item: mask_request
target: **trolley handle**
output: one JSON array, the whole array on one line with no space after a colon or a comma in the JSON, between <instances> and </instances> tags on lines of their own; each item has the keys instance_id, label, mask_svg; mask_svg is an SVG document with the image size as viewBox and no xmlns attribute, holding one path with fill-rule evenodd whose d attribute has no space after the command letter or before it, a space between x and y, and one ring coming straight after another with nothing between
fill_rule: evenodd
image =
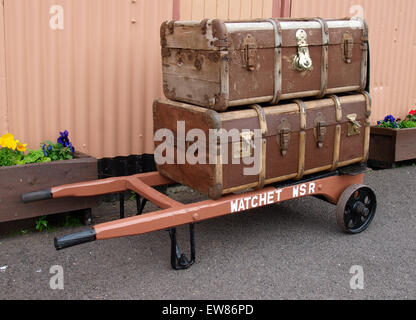
<instances>
[{"instance_id":1,"label":"trolley handle","mask_svg":"<svg viewBox=\"0 0 416 320\"><path fill-rule=\"evenodd\" d=\"M59 238L55 237L54 242L54 243L56 250L59 250L78 245L83 243L95 241L96 239L96 233L94 229L84 231L75 233L64 236Z\"/></svg>"},{"instance_id":2,"label":"trolley handle","mask_svg":"<svg viewBox=\"0 0 416 320\"><path fill-rule=\"evenodd\" d=\"M42 190L23 194L21 198L24 203L28 203L37 201L44 200L52 199L52 193L51 189L44 189L46 190Z\"/></svg>"}]
</instances>

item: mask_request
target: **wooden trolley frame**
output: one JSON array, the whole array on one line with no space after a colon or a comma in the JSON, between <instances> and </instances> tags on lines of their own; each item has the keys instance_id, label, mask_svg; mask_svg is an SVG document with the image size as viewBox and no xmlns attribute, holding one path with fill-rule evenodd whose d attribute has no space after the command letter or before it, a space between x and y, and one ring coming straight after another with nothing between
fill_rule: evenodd
<instances>
[{"instance_id":1,"label":"wooden trolley frame","mask_svg":"<svg viewBox=\"0 0 416 320\"><path fill-rule=\"evenodd\" d=\"M130 176L104 179L54 187L50 189L22 195L23 202L29 202L54 198L95 196L113 193L121 193L130 190L137 194L137 216L124 218L124 197L120 197L120 215L121 219L96 225L89 230L72 234L55 239L55 246L58 250L86 242L142 234L168 228L171 240L171 264L174 269L185 269L192 265L195 259L194 223L229 214L234 214L251 209L306 196L316 196L333 204L337 204L337 223L345 231L351 233L359 233L367 228L374 216L376 208L376 201L374 193L370 188L362 185L366 166L352 166L332 172L311 176L299 181L291 181L257 190L226 196L218 200L209 200L188 204L179 203L153 187L170 185L175 183L156 172L138 174ZM189 260L180 251L176 241L176 231L175 226L190 224L191 259ZM158 206L161 210L143 214L143 208L148 200ZM358 223L351 226L353 220ZM355 218L347 217L353 214Z\"/></svg>"}]
</instances>

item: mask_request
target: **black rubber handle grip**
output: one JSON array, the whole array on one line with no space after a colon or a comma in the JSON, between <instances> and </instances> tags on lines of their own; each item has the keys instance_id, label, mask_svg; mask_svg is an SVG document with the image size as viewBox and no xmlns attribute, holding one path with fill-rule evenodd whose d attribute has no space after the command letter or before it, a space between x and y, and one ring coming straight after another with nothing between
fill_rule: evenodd
<instances>
[{"instance_id":1,"label":"black rubber handle grip","mask_svg":"<svg viewBox=\"0 0 416 320\"><path fill-rule=\"evenodd\" d=\"M96 233L94 229L89 230L72 234L64 236L59 238L55 238L54 241L55 248L58 250L64 249L70 247L84 243L94 241L96 240Z\"/></svg>"},{"instance_id":2,"label":"black rubber handle grip","mask_svg":"<svg viewBox=\"0 0 416 320\"><path fill-rule=\"evenodd\" d=\"M25 204L26 203L43 200L52 199L52 194L51 189L47 189L38 191L34 192L28 193L22 195L22 200Z\"/></svg>"}]
</instances>

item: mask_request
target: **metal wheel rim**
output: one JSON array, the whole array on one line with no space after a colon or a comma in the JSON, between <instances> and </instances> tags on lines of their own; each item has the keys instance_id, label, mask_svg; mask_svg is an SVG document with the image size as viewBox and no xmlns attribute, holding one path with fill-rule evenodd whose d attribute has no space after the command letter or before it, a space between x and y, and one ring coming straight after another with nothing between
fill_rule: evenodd
<instances>
[{"instance_id":1,"label":"metal wheel rim","mask_svg":"<svg viewBox=\"0 0 416 320\"><path fill-rule=\"evenodd\" d=\"M377 203L375 194L372 189L367 186L361 185L352 185L344 191L338 203L337 210L337 224L342 230L348 233L355 234L362 232L370 225L375 215Z\"/></svg>"}]
</instances>

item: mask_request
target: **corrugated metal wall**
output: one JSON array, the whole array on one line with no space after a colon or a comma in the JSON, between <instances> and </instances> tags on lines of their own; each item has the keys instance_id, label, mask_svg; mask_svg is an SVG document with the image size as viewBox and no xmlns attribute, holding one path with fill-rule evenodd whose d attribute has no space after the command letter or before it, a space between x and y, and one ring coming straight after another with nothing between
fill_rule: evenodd
<instances>
[{"instance_id":1,"label":"corrugated metal wall","mask_svg":"<svg viewBox=\"0 0 416 320\"><path fill-rule=\"evenodd\" d=\"M357 14L363 16L369 24L369 36L371 52L371 92L373 100L373 109L372 122L381 119L388 114L393 114L397 117L404 117L412 106L416 106L416 59L416 29L415 25L416 1L412 0L338 0L334 1L324 0L292 0L292 17L319 16L324 18L352 16Z\"/></svg>"},{"instance_id":2,"label":"corrugated metal wall","mask_svg":"<svg viewBox=\"0 0 416 320\"><path fill-rule=\"evenodd\" d=\"M162 96L159 28L162 21L169 19L201 19L205 17L217 17L235 19L288 15L290 7L289 0L82 0L4 0L4 23L0 19L0 25L6 27L5 42L0 28L0 133L8 130L35 149L44 139L54 139L59 130L67 129L77 149L100 158L153 152L152 103L154 99ZM49 22L60 22L54 18L60 12L53 9L58 5L63 9L63 29L52 29ZM7 53L3 58L3 48ZM5 77L7 72L7 92Z\"/></svg>"},{"instance_id":3,"label":"corrugated metal wall","mask_svg":"<svg viewBox=\"0 0 416 320\"><path fill-rule=\"evenodd\" d=\"M100 157L149 153L153 152L152 105L153 99L162 95L161 82L160 39L159 30L161 22L172 17L172 0L4 0L6 35L7 99L10 132L35 149L43 139L55 139L60 130L67 129L78 150ZM50 20L54 15L50 11L52 5L61 5L64 11L64 28L55 30L50 28Z\"/></svg>"},{"instance_id":4,"label":"corrugated metal wall","mask_svg":"<svg viewBox=\"0 0 416 320\"><path fill-rule=\"evenodd\" d=\"M180 18L183 20L198 20L206 18L217 18L234 20L255 18L289 16L290 4L290 0L207 0L180 0Z\"/></svg>"},{"instance_id":5,"label":"corrugated metal wall","mask_svg":"<svg viewBox=\"0 0 416 320\"><path fill-rule=\"evenodd\" d=\"M389 112L402 117L416 102L416 63L414 58L416 51L416 37L412 18L416 10L416 1L412 0L166 0L4 0L4 8L0 5L0 133L11 132L35 149L43 139L54 139L59 130L67 129L78 150L86 152L100 158L153 152L152 111L152 101L162 95L159 29L161 21L171 19L193 19L212 18L237 19L288 16L298 17L304 16L341 17L362 13L369 23L372 60L371 84L374 103L373 122ZM64 15L63 30L50 28L50 20L58 13L49 11L53 5L62 6Z\"/></svg>"},{"instance_id":6,"label":"corrugated metal wall","mask_svg":"<svg viewBox=\"0 0 416 320\"><path fill-rule=\"evenodd\" d=\"M4 29L4 19L3 6L0 6L0 133L8 131L7 118L7 110L6 89L6 69L5 60Z\"/></svg>"}]
</instances>

